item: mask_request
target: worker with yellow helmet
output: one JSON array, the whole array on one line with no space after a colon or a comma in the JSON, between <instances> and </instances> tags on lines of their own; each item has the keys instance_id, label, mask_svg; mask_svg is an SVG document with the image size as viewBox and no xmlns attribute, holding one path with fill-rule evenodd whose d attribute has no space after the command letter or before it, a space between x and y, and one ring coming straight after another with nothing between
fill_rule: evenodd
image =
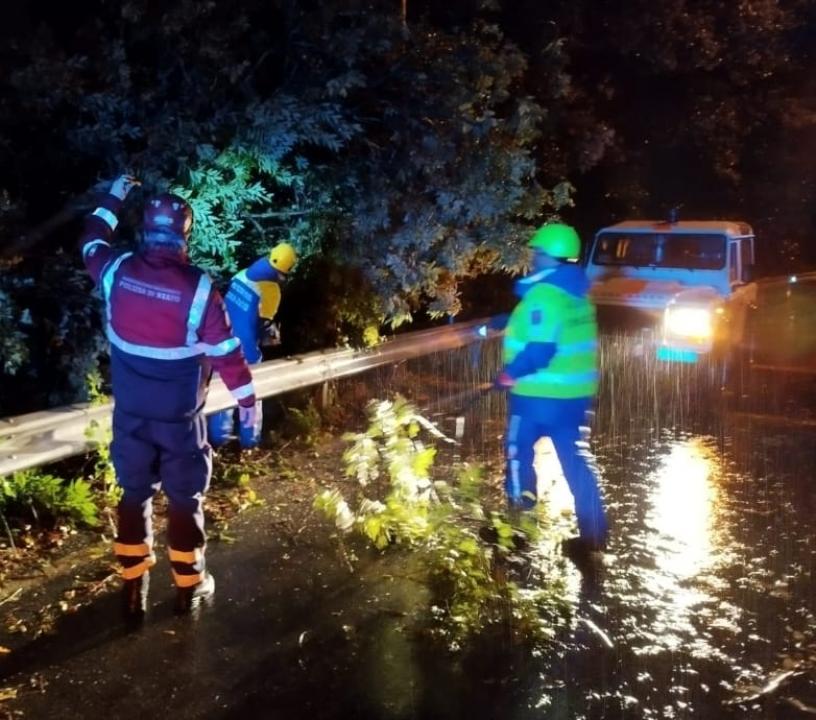
<instances>
[{"instance_id":1,"label":"worker with yellow helmet","mask_svg":"<svg viewBox=\"0 0 816 720\"><path fill-rule=\"evenodd\" d=\"M272 322L278 310L281 299L281 287L297 260L296 250L289 243L280 243L274 247L268 255L262 257L233 277L224 300L235 336L239 338L247 361L251 365L262 361L261 344L265 337L276 332ZM208 421L210 442L217 447L234 437L235 420L233 408L211 415ZM250 428L239 426L238 438L243 448L252 448L259 445L263 420L261 402L258 400L255 424Z\"/></svg>"}]
</instances>

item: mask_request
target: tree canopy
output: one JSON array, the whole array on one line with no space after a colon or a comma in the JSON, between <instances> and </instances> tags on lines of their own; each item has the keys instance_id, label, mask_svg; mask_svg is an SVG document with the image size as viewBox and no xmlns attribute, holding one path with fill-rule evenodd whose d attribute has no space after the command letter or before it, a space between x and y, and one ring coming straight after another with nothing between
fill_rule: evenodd
<instances>
[{"instance_id":1,"label":"tree canopy","mask_svg":"<svg viewBox=\"0 0 816 720\"><path fill-rule=\"evenodd\" d=\"M104 345L74 247L78 219L119 170L134 170L145 186L126 203L122 242L135 241L143 194L170 188L188 198L196 214L191 254L221 281L279 241L293 242L302 258L282 309L289 352L373 336L382 325L398 326L417 314L455 315L461 308L463 280L519 273L526 265L525 239L536 224L563 214L586 235L617 218L657 214L685 201L685 216L734 216L774 236L768 263L808 259L809 195L816 178L797 149L815 138L809 47L815 0L741 0L735 3L641 2L624 9L614 2L455 0L445 4L421 0L274 0L208 1L90 0L76 6L29 3L1 28L0 162L7 171L0 182L0 229L6 239L0 283L0 365L5 378L26 379L1 401L14 408L75 397ZM65 372L48 375L55 362L63 363Z\"/></svg>"}]
</instances>

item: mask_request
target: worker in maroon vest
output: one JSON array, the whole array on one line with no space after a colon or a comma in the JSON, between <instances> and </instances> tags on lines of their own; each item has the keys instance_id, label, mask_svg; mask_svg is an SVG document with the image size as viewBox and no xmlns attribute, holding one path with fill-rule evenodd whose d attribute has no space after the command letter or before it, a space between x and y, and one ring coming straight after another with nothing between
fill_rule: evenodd
<instances>
[{"instance_id":1,"label":"worker in maroon vest","mask_svg":"<svg viewBox=\"0 0 816 720\"><path fill-rule=\"evenodd\" d=\"M239 404L241 423L248 427L254 426L255 396L251 376L239 343L233 333L220 295L205 272L188 262L187 245L193 222L191 207L179 196L164 193L146 202L142 244L133 252L114 250L110 245L121 203L137 181L127 175L117 179L91 215L87 216L79 244L85 265L104 298L114 401L112 459L123 494L118 509L118 530L114 550L122 565L124 610L127 616L139 619L146 609L149 569L155 562L151 516L153 495L161 486L169 500L168 547L177 594L176 610L187 612L214 592L214 579L205 567L204 553L206 540L202 504L211 476L211 449L207 441L203 407L212 370L216 370Z\"/></svg>"}]
</instances>

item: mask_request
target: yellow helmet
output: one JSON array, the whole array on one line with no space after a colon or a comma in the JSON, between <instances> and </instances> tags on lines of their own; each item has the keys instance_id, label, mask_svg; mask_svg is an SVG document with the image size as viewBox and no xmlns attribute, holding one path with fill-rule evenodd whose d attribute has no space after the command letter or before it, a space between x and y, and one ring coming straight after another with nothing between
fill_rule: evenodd
<instances>
[{"instance_id":1,"label":"yellow helmet","mask_svg":"<svg viewBox=\"0 0 816 720\"><path fill-rule=\"evenodd\" d=\"M297 260L296 252L292 245L285 243L280 243L271 250L269 257L270 264L276 269L284 274L289 272L295 264Z\"/></svg>"}]
</instances>

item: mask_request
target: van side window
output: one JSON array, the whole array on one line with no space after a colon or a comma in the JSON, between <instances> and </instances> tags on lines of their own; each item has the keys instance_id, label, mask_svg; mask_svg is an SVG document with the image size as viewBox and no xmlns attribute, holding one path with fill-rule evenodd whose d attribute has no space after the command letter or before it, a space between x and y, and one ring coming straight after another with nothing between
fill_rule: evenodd
<instances>
[{"instance_id":1,"label":"van side window","mask_svg":"<svg viewBox=\"0 0 816 720\"><path fill-rule=\"evenodd\" d=\"M729 282L733 284L739 281L738 252L738 242L729 242L728 251Z\"/></svg>"},{"instance_id":2,"label":"van side window","mask_svg":"<svg viewBox=\"0 0 816 720\"><path fill-rule=\"evenodd\" d=\"M743 239L740 244L741 274L741 280L748 283L751 279L752 258L751 247L751 239Z\"/></svg>"}]
</instances>

